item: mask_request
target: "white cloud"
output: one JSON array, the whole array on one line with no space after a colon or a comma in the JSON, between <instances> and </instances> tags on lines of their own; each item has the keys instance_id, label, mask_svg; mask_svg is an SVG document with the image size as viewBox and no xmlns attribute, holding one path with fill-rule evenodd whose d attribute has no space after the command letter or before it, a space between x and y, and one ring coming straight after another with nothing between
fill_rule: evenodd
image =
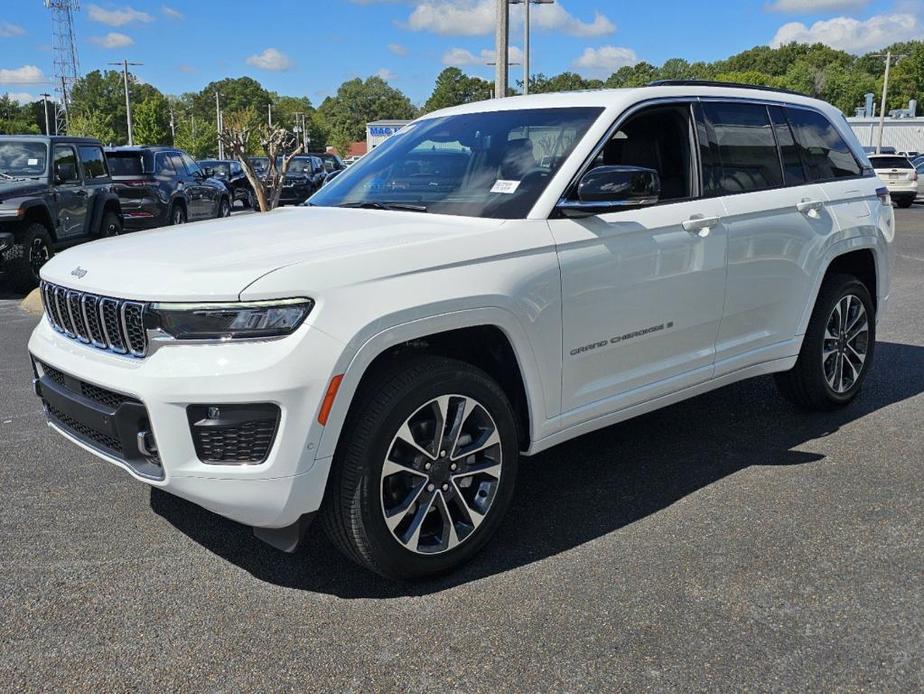
<instances>
[{"instance_id":1,"label":"white cloud","mask_svg":"<svg viewBox=\"0 0 924 694\"><path fill-rule=\"evenodd\" d=\"M483 35L493 33L496 19L496 0L420 0L415 6L403 27L415 31L424 31L444 35ZM534 27L580 37L601 36L615 31L615 25L603 14L596 12L593 21L588 22L577 19L560 3L537 5L531 10L531 23ZM517 5L513 5L511 15L511 22L522 24L522 12Z\"/></svg>"},{"instance_id":2,"label":"white cloud","mask_svg":"<svg viewBox=\"0 0 924 694\"><path fill-rule=\"evenodd\" d=\"M161 9L164 15L173 20L183 20L184 16L182 12L168 6L164 5Z\"/></svg>"},{"instance_id":3,"label":"white cloud","mask_svg":"<svg viewBox=\"0 0 924 694\"><path fill-rule=\"evenodd\" d=\"M181 64L176 67L180 72L190 74L188 73L193 73L197 70L194 67L187 64Z\"/></svg>"},{"instance_id":4,"label":"white cloud","mask_svg":"<svg viewBox=\"0 0 924 694\"><path fill-rule=\"evenodd\" d=\"M633 49L608 45L597 48L586 48L583 53L572 62L572 67L585 76L604 78L608 77L619 68L629 65L635 65L638 61L638 57Z\"/></svg>"},{"instance_id":5,"label":"white cloud","mask_svg":"<svg viewBox=\"0 0 924 694\"><path fill-rule=\"evenodd\" d=\"M492 49L483 49L477 55L465 49L459 48L453 48L444 53L442 59L443 65L460 67L467 66L484 66L488 63L493 63L496 59L496 51ZM511 63L523 63L523 52L519 47L511 46L508 50L508 61Z\"/></svg>"},{"instance_id":6,"label":"white cloud","mask_svg":"<svg viewBox=\"0 0 924 694\"><path fill-rule=\"evenodd\" d=\"M34 65L23 65L22 67L12 69L0 68L0 84L34 84L48 82L41 69Z\"/></svg>"},{"instance_id":7,"label":"white cloud","mask_svg":"<svg viewBox=\"0 0 924 694\"><path fill-rule=\"evenodd\" d=\"M397 43L389 43L387 47L390 52L395 55L400 56L406 56L408 52L407 47L401 44Z\"/></svg>"},{"instance_id":8,"label":"white cloud","mask_svg":"<svg viewBox=\"0 0 924 694\"><path fill-rule=\"evenodd\" d=\"M152 22L154 19L150 14L140 11L128 6L118 9L107 10L97 5L93 4L88 6L89 16L91 20L114 27L122 26L133 22L146 23Z\"/></svg>"},{"instance_id":9,"label":"white cloud","mask_svg":"<svg viewBox=\"0 0 924 694\"><path fill-rule=\"evenodd\" d=\"M284 71L293 67L294 63L287 55L274 48L267 48L261 53L249 56L246 60L247 64L261 69L273 71Z\"/></svg>"},{"instance_id":10,"label":"white cloud","mask_svg":"<svg viewBox=\"0 0 924 694\"><path fill-rule=\"evenodd\" d=\"M130 36L117 32L110 32L103 36L95 36L90 38L91 42L104 48L110 49L126 47L134 44L134 40Z\"/></svg>"},{"instance_id":11,"label":"white cloud","mask_svg":"<svg viewBox=\"0 0 924 694\"><path fill-rule=\"evenodd\" d=\"M793 42L802 43L820 43L858 55L893 43L924 38L924 27L915 15L909 14L876 15L867 20L859 20L847 17L839 17L815 22L810 26L800 22L793 22L783 25L776 33L769 45L776 47Z\"/></svg>"},{"instance_id":12,"label":"white cloud","mask_svg":"<svg viewBox=\"0 0 924 694\"><path fill-rule=\"evenodd\" d=\"M807 13L856 9L866 6L871 0L774 0L765 5L766 11L802 13Z\"/></svg>"},{"instance_id":13,"label":"white cloud","mask_svg":"<svg viewBox=\"0 0 924 694\"><path fill-rule=\"evenodd\" d=\"M378 77L387 82L395 80L399 77L397 74L388 68L382 67L373 74Z\"/></svg>"},{"instance_id":14,"label":"white cloud","mask_svg":"<svg viewBox=\"0 0 924 694\"><path fill-rule=\"evenodd\" d=\"M34 102L38 100L38 98L27 92L6 92L5 96L21 105Z\"/></svg>"},{"instance_id":15,"label":"white cloud","mask_svg":"<svg viewBox=\"0 0 924 694\"><path fill-rule=\"evenodd\" d=\"M24 28L18 25L8 22L4 22L0 21L0 38L9 38L24 35L26 32Z\"/></svg>"}]
</instances>

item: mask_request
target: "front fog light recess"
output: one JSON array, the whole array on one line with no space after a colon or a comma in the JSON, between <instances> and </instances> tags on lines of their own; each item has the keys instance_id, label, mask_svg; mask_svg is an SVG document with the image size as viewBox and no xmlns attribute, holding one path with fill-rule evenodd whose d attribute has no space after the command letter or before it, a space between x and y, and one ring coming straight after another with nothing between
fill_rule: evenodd
<instances>
[{"instance_id":1,"label":"front fog light recess","mask_svg":"<svg viewBox=\"0 0 924 694\"><path fill-rule=\"evenodd\" d=\"M295 331L309 314L314 304L310 298L296 298L279 300L220 304L216 303L156 303L149 306L145 313L145 328L158 329L177 339L198 340L224 340L277 337L288 335Z\"/></svg>"}]
</instances>

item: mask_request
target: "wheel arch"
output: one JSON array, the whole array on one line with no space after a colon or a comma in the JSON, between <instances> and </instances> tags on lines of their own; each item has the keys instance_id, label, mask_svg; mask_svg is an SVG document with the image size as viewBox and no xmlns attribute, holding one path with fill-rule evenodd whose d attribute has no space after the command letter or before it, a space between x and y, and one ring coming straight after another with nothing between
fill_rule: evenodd
<instances>
[{"instance_id":1,"label":"wheel arch","mask_svg":"<svg viewBox=\"0 0 924 694\"><path fill-rule=\"evenodd\" d=\"M413 321L392 327L378 333L366 340L352 356L342 358L333 372L335 376L342 374L342 380L318 445L317 459L333 456L350 409L355 404L363 386L377 369L395 359L403 358L415 351L457 359L481 368L499 383L513 406L516 417L520 450L527 449L538 423L544 415L538 369L525 334L514 317L501 308L467 310Z\"/></svg>"},{"instance_id":2,"label":"wheel arch","mask_svg":"<svg viewBox=\"0 0 924 694\"><path fill-rule=\"evenodd\" d=\"M41 223L46 229L53 242L57 242L58 239L51 213L46 204L40 201L35 201L30 203L25 203L22 207L23 212L22 217L22 229L25 230L31 223Z\"/></svg>"},{"instance_id":3,"label":"wheel arch","mask_svg":"<svg viewBox=\"0 0 924 694\"><path fill-rule=\"evenodd\" d=\"M807 302L800 321L798 335L804 335L824 280L830 275L840 273L853 275L863 282L869 291L878 314L879 302L883 298L881 294L884 257L880 249L869 238L859 237L842 241L830 248L815 280L811 296L811 301Z\"/></svg>"}]
</instances>

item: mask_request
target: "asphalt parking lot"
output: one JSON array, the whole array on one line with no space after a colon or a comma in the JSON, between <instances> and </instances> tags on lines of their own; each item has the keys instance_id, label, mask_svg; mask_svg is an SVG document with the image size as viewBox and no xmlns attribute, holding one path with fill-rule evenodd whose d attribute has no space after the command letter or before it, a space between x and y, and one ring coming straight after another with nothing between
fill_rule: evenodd
<instances>
[{"instance_id":1,"label":"asphalt parking lot","mask_svg":"<svg viewBox=\"0 0 924 694\"><path fill-rule=\"evenodd\" d=\"M316 528L296 555L279 554L254 539L250 530L134 481L125 473L84 453L47 430L38 401L31 394L26 340L37 318L22 312L10 294L0 304L0 669L0 690L438 690L911 691L924 689L924 207L898 210L898 255L890 311L880 325L877 362L858 401L844 411L823 415L799 413L779 398L769 377L738 384L562 445L522 464L514 506L496 538L470 566L437 582L409 585L390 584L342 559Z\"/></svg>"}]
</instances>

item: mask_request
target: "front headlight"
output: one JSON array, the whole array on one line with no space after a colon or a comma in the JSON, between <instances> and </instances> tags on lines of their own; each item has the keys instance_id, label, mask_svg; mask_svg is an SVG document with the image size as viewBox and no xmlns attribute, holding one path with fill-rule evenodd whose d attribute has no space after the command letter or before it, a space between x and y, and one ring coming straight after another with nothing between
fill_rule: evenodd
<instances>
[{"instance_id":1,"label":"front headlight","mask_svg":"<svg viewBox=\"0 0 924 694\"><path fill-rule=\"evenodd\" d=\"M177 339L190 340L223 340L277 337L288 335L295 331L309 314L314 304L311 299L298 298L279 300L220 304L216 303L155 303L148 306L145 312L145 328L158 329Z\"/></svg>"}]
</instances>

